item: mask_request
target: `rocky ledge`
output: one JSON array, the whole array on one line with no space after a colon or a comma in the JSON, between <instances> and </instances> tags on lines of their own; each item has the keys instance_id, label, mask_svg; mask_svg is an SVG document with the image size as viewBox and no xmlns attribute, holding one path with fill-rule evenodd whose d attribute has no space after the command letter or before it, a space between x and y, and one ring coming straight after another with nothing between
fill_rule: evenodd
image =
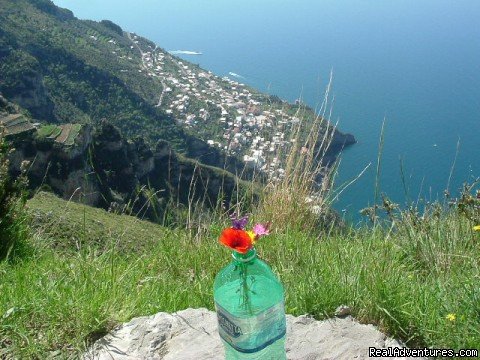
<instances>
[{"instance_id":1,"label":"rocky ledge","mask_svg":"<svg viewBox=\"0 0 480 360\"><path fill-rule=\"evenodd\" d=\"M221 200L227 207L237 191L247 190L242 181L230 172L189 159L174 151L167 141L159 140L154 148L150 148L142 138L126 139L117 128L107 121L103 121L95 127L77 124L48 125L35 128L20 114L12 115L0 113L0 135L2 128L6 128L6 136L11 139L14 148L9 155L10 164L9 170L13 178L25 172L32 189L42 188L53 192L65 199L70 199L117 212L130 212L155 221L162 221L168 201L184 204L195 203L203 203L207 207L216 205Z\"/></svg>"},{"instance_id":2,"label":"rocky ledge","mask_svg":"<svg viewBox=\"0 0 480 360\"><path fill-rule=\"evenodd\" d=\"M99 340L83 355L83 360L122 360L145 359L155 360L210 359L224 359L223 347L217 331L217 322L215 313L206 309L187 309L172 314L166 313L158 313L152 316L136 318L127 323L121 325L112 332ZM383 348L394 347L403 347L398 341L388 338L372 325L362 325L349 316L321 321L305 316L295 317L287 314L287 331L286 350L288 359L308 360L323 359L368 359L369 347Z\"/></svg>"}]
</instances>

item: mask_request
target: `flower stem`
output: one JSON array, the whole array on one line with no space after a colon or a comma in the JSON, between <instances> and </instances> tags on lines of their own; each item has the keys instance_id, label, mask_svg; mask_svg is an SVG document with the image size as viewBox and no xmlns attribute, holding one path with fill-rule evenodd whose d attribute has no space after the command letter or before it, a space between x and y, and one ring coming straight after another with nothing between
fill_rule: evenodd
<instances>
[{"instance_id":1,"label":"flower stem","mask_svg":"<svg viewBox=\"0 0 480 360\"><path fill-rule=\"evenodd\" d=\"M250 289L247 283L248 269L248 264L243 262L240 266L241 285L242 301L242 307L249 312L250 316L251 315L253 314L253 310L250 297Z\"/></svg>"}]
</instances>

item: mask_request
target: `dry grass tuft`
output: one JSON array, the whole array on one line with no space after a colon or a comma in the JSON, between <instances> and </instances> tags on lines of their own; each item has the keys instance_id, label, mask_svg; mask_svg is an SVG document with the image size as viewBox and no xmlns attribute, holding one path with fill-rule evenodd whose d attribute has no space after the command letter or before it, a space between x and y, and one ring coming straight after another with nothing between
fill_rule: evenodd
<instances>
[{"instance_id":1,"label":"dry grass tuft","mask_svg":"<svg viewBox=\"0 0 480 360\"><path fill-rule=\"evenodd\" d=\"M291 146L283 153L275 154L280 159L284 159L284 175L279 179L270 180L266 186L258 208L257 218L267 219L273 223L277 229L285 229L291 227L299 227L303 229L311 229L323 223L329 215L329 195L332 185L335 166L327 161L326 154L332 142L336 127L330 124L330 120L333 103L330 99L330 94L332 78L330 77L320 109L316 114L313 122L305 121L305 107L300 107L297 112L296 117L300 119L299 123L292 129L290 136Z\"/></svg>"}]
</instances>

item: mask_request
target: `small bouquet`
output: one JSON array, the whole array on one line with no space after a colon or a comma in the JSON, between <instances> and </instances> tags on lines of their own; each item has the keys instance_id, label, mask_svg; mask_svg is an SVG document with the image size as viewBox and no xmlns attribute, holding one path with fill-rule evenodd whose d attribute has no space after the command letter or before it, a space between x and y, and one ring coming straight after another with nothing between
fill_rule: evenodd
<instances>
[{"instance_id":1,"label":"small bouquet","mask_svg":"<svg viewBox=\"0 0 480 360\"><path fill-rule=\"evenodd\" d=\"M254 292L247 282L248 276L248 263L256 257L256 251L254 247L257 240L261 237L269 234L270 223L262 224L259 223L254 226L252 230L245 230L249 218L245 216L241 218L232 217L232 226L223 230L219 239L220 243L233 250L232 256L237 261L237 265L239 268L241 280L241 285L237 291L240 293L240 297L242 300L241 306L250 312L252 311L250 299L250 293L254 293ZM255 280L252 276L251 280L252 284Z\"/></svg>"},{"instance_id":2,"label":"small bouquet","mask_svg":"<svg viewBox=\"0 0 480 360\"><path fill-rule=\"evenodd\" d=\"M242 254L245 254L254 247L255 243L259 237L269 234L270 223L264 224L257 223L252 230L246 231L245 228L248 222L248 217L246 216L239 219L235 217L232 217L232 227L224 229L221 234L219 241L224 245Z\"/></svg>"}]
</instances>

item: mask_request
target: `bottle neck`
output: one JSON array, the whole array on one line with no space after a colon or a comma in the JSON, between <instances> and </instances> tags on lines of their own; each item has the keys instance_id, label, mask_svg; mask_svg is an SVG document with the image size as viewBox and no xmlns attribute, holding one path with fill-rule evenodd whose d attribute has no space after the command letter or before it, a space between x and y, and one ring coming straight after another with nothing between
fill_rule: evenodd
<instances>
[{"instance_id":1,"label":"bottle neck","mask_svg":"<svg viewBox=\"0 0 480 360\"><path fill-rule=\"evenodd\" d=\"M247 253L243 254L236 251L233 251L232 254L233 259L238 262L245 263L249 262L255 259L256 257L256 252L255 248L251 248Z\"/></svg>"}]
</instances>

